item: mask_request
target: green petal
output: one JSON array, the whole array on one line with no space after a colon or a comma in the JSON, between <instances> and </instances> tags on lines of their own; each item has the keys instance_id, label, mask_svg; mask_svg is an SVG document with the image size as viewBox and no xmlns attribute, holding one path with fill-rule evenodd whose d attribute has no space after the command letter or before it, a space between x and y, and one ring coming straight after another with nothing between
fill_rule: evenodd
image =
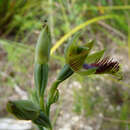
<instances>
[{"instance_id":1,"label":"green petal","mask_svg":"<svg viewBox=\"0 0 130 130\"><path fill-rule=\"evenodd\" d=\"M95 74L97 68L96 67L94 68L83 71L76 72L82 76L87 76L88 75Z\"/></svg>"},{"instance_id":2,"label":"green petal","mask_svg":"<svg viewBox=\"0 0 130 130\"><path fill-rule=\"evenodd\" d=\"M95 41L94 40L90 40L89 42L84 45L84 47L85 47L89 48L88 53L89 53L94 45Z\"/></svg>"},{"instance_id":3,"label":"green petal","mask_svg":"<svg viewBox=\"0 0 130 130\"><path fill-rule=\"evenodd\" d=\"M103 56L106 49L105 49L103 50L102 50L87 56L86 61L87 64L90 64L95 62L101 59L102 55Z\"/></svg>"},{"instance_id":4,"label":"green petal","mask_svg":"<svg viewBox=\"0 0 130 130\"><path fill-rule=\"evenodd\" d=\"M75 53L76 52L77 44L76 43L79 37L80 33L76 33L70 40L65 49L64 54L65 52L65 58L67 62L70 56L71 51L72 52Z\"/></svg>"}]
</instances>

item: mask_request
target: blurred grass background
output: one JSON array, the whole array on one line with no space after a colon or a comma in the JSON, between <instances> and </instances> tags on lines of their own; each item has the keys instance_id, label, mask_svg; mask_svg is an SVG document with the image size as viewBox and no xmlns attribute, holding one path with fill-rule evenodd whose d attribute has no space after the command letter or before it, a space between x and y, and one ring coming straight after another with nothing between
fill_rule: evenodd
<instances>
[{"instance_id":1,"label":"blurred grass background","mask_svg":"<svg viewBox=\"0 0 130 130\"><path fill-rule=\"evenodd\" d=\"M97 0L99 1L91 0L42 0L0 0L0 101L1 105L0 110L0 118L9 116L5 108L5 104L9 99L26 98L21 96L21 91L25 93L25 96L34 87L33 74L34 52L36 42L44 21L47 19L49 23L51 31L53 46L54 48L60 42L61 46L59 46L51 56L50 65L50 79L49 86L55 78L55 76L64 63L64 48L67 41L76 27L79 27L81 31L80 43L85 43L91 39L95 39L96 43L93 51L105 48L107 49L105 55L109 55L120 62L122 66L124 78L121 82L110 76L100 76L81 77L75 74L66 84L66 86L72 84L73 87L69 91L72 91L72 97L67 98L69 105L69 99L73 98L71 110L76 114L82 117L83 122L88 123L94 130L130 130L130 70L130 0ZM113 15L117 18L112 17L108 19L97 20L101 16L106 16ZM93 18L96 21L92 24L86 25L81 27L80 25L90 22ZM59 107L56 109L57 113L55 116L56 120L59 117L60 113ZM80 83L79 87L76 87L73 82ZM59 104L64 105L64 101L60 99ZM64 92L63 96L71 96ZM63 90L68 91L69 87ZM66 109L62 111L67 113ZM67 37L63 36L67 33Z\"/></svg>"}]
</instances>

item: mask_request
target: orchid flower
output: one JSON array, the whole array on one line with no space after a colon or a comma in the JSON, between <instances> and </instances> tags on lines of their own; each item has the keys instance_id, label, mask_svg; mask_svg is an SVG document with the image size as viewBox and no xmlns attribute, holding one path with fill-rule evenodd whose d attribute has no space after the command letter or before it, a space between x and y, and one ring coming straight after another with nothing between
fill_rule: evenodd
<instances>
[{"instance_id":1,"label":"orchid flower","mask_svg":"<svg viewBox=\"0 0 130 130\"><path fill-rule=\"evenodd\" d=\"M66 64L68 64L73 71L80 74L81 75L86 76L84 75L97 74L111 74L117 76L118 76L119 79L122 79L122 75L120 67L119 62L114 60L108 56L103 58L102 58L105 51L106 50L102 50L92 54L90 54L90 52L94 44L94 41L91 41L86 44L82 45L83 46L76 44L77 42L78 36L76 35L71 39L70 43L67 46L65 50L65 54Z\"/></svg>"}]
</instances>

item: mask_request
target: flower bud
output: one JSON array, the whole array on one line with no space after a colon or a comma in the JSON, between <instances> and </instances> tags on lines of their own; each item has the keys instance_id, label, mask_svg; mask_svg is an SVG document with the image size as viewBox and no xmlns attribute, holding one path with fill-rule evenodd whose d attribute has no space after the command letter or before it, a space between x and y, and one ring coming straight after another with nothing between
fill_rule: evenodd
<instances>
[{"instance_id":1,"label":"flower bud","mask_svg":"<svg viewBox=\"0 0 130 130\"><path fill-rule=\"evenodd\" d=\"M7 104L7 110L12 114L19 119L24 120L32 120L34 123L43 127L51 128L51 124L49 118L42 112L38 106L34 105L31 101L27 100L20 100L16 101L9 101Z\"/></svg>"},{"instance_id":2,"label":"flower bud","mask_svg":"<svg viewBox=\"0 0 130 130\"><path fill-rule=\"evenodd\" d=\"M28 100L20 100L16 101L9 101L7 104L7 110L12 114L19 119L24 120L32 120L36 119L39 115L40 113L40 109L30 101Z\"/></svg>"},{"instance_id":3,"label":"flower bud","mask_svg":"<svg viewBox=\"0 0 130 130\"><path fill-rule=\"evenodd\" d=\"M45 24L43 29L40 34L36 47L35 56L35 62L41 64L47 63L49 59L51 44L51 37L48 25L46 24Z\"/></svg>"}]
</instances>

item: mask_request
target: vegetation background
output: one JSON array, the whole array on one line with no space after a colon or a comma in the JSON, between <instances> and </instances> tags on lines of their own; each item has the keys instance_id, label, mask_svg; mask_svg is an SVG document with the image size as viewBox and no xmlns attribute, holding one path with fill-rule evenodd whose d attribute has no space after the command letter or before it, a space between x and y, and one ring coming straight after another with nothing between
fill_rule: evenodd
<instances>
[{"instance_id":1,"label":"vegetation background","mask_svg":"<svg viewBox=\"0 0 130 130\"><path fill-rule=\"evenodd\" d=\"M106 75L98 76L81 77L75 74L72 78L64 82L60 87L60 98L57 104L53 107L52 111L53 123L55 127L55 130L130 130L130 59L130 1L128 0L76 0L0 0L0 120L7 118L14 118L6 112L6 102L11 99L25 99L31 96L27 93L31 92L34 86L33 73L34 57L34 53L36 42L44 21L47 19L50 26L53 45L54 49L58 47L51 56L50 63L50 72L48 86L53 81L60 68L64 65L64 48L67 42L63 36L67 33L69 38L76 27L79 27L81 31L80 43L84 43L91 39L95 39L96 43L93 51L106 48L105 55L112 57L121 63L123 72L123 80L119 81L114 77ZM81 24L91 22L92 19L96 21L91 24L85 24L85 26L80 26ZM112 17L108 19L105 18L106 14L108 16L116 15L116 18ZM57 46L61 38L61 46ZM0 122L0 130L3 130L2 125ZM99 16L103 16L101 21L99 20ZM30 129L34 129L33 125Z\"/></svg>"}]
</instances>

